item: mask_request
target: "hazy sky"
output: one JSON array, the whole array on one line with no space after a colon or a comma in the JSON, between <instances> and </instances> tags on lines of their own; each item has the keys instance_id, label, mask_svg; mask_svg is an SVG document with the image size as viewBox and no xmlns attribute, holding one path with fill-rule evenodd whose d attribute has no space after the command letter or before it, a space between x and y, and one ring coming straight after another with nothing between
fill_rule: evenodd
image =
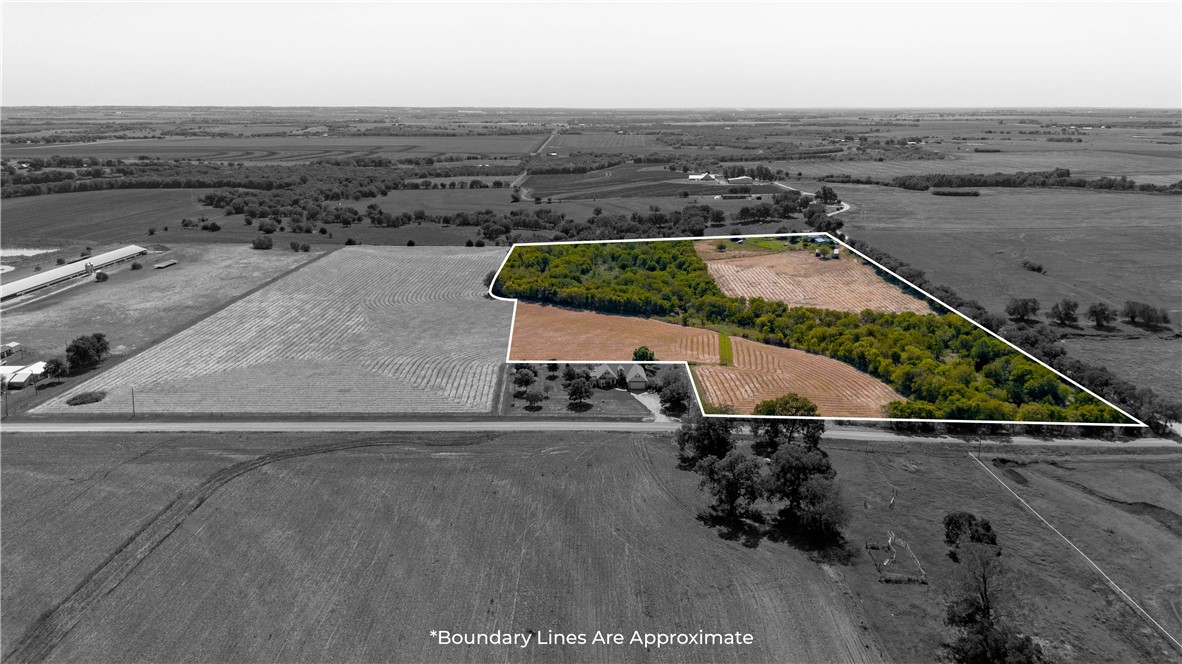
<instances>
[{"instance_id":1,"label":"hazy sky","mask_svg":"<svg viewBox=\"0 0 1182 664\"><path fill-rule=\"evenodd\" d=\"M27 3L2 0L3 105L276 105L632 107L891 107L1026 106L1182 107L1182 2L1140 3L791 3L672 2L398 3Z\"/></svg>"}]
</instances>

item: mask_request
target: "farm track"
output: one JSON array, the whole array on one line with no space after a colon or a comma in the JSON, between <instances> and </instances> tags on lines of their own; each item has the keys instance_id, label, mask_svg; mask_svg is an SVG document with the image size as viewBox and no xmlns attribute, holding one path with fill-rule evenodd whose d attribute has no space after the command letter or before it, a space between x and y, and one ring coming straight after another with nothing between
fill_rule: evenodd
<instances>
[{"instance_id":1,"label":"farm track","mask_svg":"<svg viewBox=\"0 0 1182 664\"><path fill-rule=\"evenodd\" d=\"M269 453L219 470L191 489L181 494L158 513L101 564L87 575L70 594L31 625L4 661L16 664L40 662L48 658L76 624L107 595L112 592L195 511L221 488L236 478L279 461L369 447L407 445L408 439L391 440L384 436L356 441L308 446ZM449 442L449 447L477 444L487 438L482 434Z\"/></svg>"},{"instance_id":2,"label":"farm track","mask_svg":"<svg viewBox=\"0 0 1182 664\"><path fill-rule=\"evenodd\" d=\"M500 260L501 250L409 249L358 247L340 250L239 301L37 408L35 412L131 413L131 388L135 388L135 412L150 413L251 412L339 414L343 413L443 412L480 413L491 412L511 314L507 304L484 299L480 278ZM103 402L71 408L64 401L74 394L97 390L109 392Z\"/></svg>"}]
</instances>

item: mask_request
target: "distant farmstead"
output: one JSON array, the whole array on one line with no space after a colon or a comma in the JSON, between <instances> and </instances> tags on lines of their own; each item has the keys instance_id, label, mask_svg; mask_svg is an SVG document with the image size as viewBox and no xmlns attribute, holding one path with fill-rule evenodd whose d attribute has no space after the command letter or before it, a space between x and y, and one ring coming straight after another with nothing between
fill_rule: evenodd
<instances>
[{"instance_id":1,"label":"distant farmstead","mask_svg":"<svg viewBox=\"0 0 1182 664\"><path fill-rule=\"evenodd\" d=\"M120 249L89 257L85 260L47 270L29 277L0 285L0 301L4 301L53 285L78 277L93 274L95 271L148 253L147 249L134 245L130 245Z\"/></svg>"},{"instance_id":2,"label":"distant farmstead","mask_svg":"<svg viewBox=\"0 0 1182 664\"><path fill-rule=\"evenodd\" d=\"M728 178L728 184L752 184L754 179L750 176L736 176L738 177Z\"/></svg>"},{"instance_id":3,"label":"distant farmstead","mask_svg":"<svg viewBox=\"0 0 1182 664\"><path fill-rule=\"evenodd\" d=\"M700 182L705 181L714 181L715 177L708 172L704 173L698 174L689 174L688 179L691 181L696 181Z\"/></svg>"}]
</instances>

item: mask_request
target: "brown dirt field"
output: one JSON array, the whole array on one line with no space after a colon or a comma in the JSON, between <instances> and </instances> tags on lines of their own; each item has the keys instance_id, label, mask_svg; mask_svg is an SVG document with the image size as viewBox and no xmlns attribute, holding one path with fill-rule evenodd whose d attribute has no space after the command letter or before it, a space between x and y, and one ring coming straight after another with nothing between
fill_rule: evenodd
<instances>
[{"instance_id":1,"label":"brown dirt field","mask_svg":"<svg viewBox=\"0 0 1182 664\"><path fill-rule=\"evenodd\" d=\"M640 318L602 314L518 301L510 354L510 361L545 361L552 358L562 361L631 361L633 349L644 345L653 351L658 361L683 360L702 363L719 363L718 332Z\"/></svg>"},{"instance_id":2,"label":"brown dirt field","mask_svg":"<svg viewBox=\"0 0 1182 664\"><path fill-rule=\"evenodd\" d=\"M1056 534L1039 521L969 457L967 446L828 440L824 443L845 490L852 517L846 536L859 555L839 571L865 610L891 661L939 662L940 644L953 633L942 626L945 606L944 584L956 565L946 555L942 517L949 512L966 510L990 521L1009 565L1016 571L1020 599L1008 607L1010 616L1059 662L1177 662L1177 653L1105 585L1101 577ZM1138 504L1168 502L1176 515L1182 479L1182 458L1176 453L1137 453L1112 450L1089 452L1067 449L1018 449L986 443L984 463L1100 566L1119 585L1172 634L1182 634L1182 609L1179 605L1178 559L1182 556L1182 538ZM885 541L888 529L910 544L926 572L930 585L889 585L881 583L861 548L865 540ZM998 453L1019 463L1003 471L990 462ZM893 507L887 508L895 487L899 491Z\"/></svg>"},{"instance_id":3,"label":"brown dirt field","mask_svg":"<svg viewBox=\"0 0 1182 664\"><path fill-rule=\"evenodd\" d=\"M733 366L719 367L718 332L639 318L600 314L518 301L510 361L541 361L551 358L572 362L597 360L628 361L635 347L647 345L660 361L688 361L697 365L694 370L708 401L713 404L732 404L739 413L750 413L760 401L796 392L816 403L822 415L837 417L883 417L882 407L891 401L905 399L884 383L839 361L797 350L770 346L739 338L732 338Z\"/></svg>"},{"instance_id":4,"label":"brown dirt field","mask_svg":"<svg viewBox=\"0 0 1182 664\"><path fill-rule=\"evenodd\" d=\"M721 538L694 517L707 501L693 473L676 470L675 450L667 436L571 433L456 434L250 436L193 434L166 440L154 435L70 437L6 436L4 454L4 652L15 659L31 656L53 661L449 661L882 662L876 642L842 588L798 550L769 540L752 549ZM698 632L751 632L750 647L687 646L648 650L635 646L440 646L429 630L535 632ZM46 626L68 617L73 629L28 630L40 612L65 601ZM157 491L150 501L126 495L131 481ZM120 551L118 545L143 526L142 535ZM84 487L71 483L86 471Z\"/></svg>"},{"instance_id":5,"label":"brown dirt field","mask_svg":"<svg viewBox=\"0 0 1182 664\"><path fill-rule=\"evenodd\" d=\"M883 407L892 400L906 400L883 382L839 361L798 350L771 346L732 336L733 366L706 365L695 367L694 371L709 402L716 405L731 404L739 414L751 413L759 402L794 392L808 398L816 404L820 415L838 417L884 417Z\"/></svg>"},{"instance_id":6,"label":"brown dirt field","mask_svg":"<svg viewBox=\"0 0 1182 664\"><path fill-rule=\"evenodd\" d=\"M932 313L927 301L910 296L900 288L882 280L869 265L847 254L838 260L822 260L807 251L767 252L713 252L715 256L706 263L710 273L725 294L732 297L759 297L771 301L781 301L791 306L803 306L842 311L860 312L865 309L886 312Z\"/></svg>"}]
</instances>

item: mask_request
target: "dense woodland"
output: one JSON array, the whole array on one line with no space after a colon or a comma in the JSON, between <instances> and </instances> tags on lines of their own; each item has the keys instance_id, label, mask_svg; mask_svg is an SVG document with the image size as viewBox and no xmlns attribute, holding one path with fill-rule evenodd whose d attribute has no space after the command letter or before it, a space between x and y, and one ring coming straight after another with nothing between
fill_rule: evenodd
<instances>
[{"instance_id":1,"label":"dense woodland","mask_svg":"<svg viewBox=\"0 0 1182 664\"><path fill-rule=\"evenodd\" d=\"M864 311L859 314L789 306L756 298L734 298L723 295L689 241L650 243L624 243L518 247L507 261L494 287L501 296L620 314L670 317L686 325L723 328L759 342L795 348L837 359L881 379L911 401L891 403L891 417L931 419L1052 421L1122 423L1125 418L1089 395L1066 384L1053 373L954 313L925 315Z\"/></svg>"}]
</instances>

